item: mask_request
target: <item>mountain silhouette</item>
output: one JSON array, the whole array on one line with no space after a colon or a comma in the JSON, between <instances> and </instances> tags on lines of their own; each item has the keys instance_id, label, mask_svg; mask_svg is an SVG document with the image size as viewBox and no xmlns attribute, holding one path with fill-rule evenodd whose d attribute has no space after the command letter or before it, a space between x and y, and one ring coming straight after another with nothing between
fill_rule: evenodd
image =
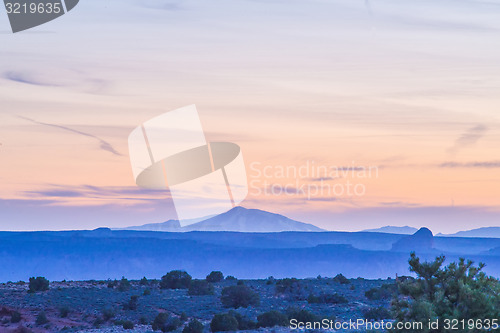
<instances>
[{"instance_id":1,"label":"mountain silhouette","mask_svg":"<svg viewBox=\"0 0 500 333\"><path fill-rule=\"evenodd\" d=\"M292 231L315 232L324 230L311 224L296 221L288 218L282 215L256 209L249 209L242 207L235 207L227 212L213 217L208 218L202 221L182 227L178 220L171 220L161 223L153 224L149 224L124 228L122 230L162 231L171 232L210 231L224 231L247 232L277 232Z\"/></svg>"},{"instance_id":2,"label":"mountain silhouette","mask_svg":"<svg viewBox=\"0 0 500 333\"><path fill-rule=\"evenodd\" d=\"M415 228L408 226L384 226L384 227L373 229L367 229L362 231L365 232L375 232L382 233L401 234L409 235L413 234L419 230Z\"/></svg>"},{"instance_id":3,"label":"mountain silhouette","mask_svg":"<svg viewBox=\"0 0 500 333\"><path fill-rule=\"evenodd\" d=\"M445 237L465 237L488 238L500 238L500 227L481 227L483 228L471 229L473 230L460 231L456 233L452 234L438 234L438 236Z\"/></svg>"},{"instance_id":4,"label":"mountain silhouette","mask_svg":"<svg viewBox=\"0 0 500 333\"><path fill-rule=\"evenodd\" d=\"M395 242L392 247L392 251L403 252L408 252L412 251L419 252L432 252L434 247L434 238L433 233L429 229L424 227L420 229L412 235L407 236Z\"/></svg>"}]
</instances>

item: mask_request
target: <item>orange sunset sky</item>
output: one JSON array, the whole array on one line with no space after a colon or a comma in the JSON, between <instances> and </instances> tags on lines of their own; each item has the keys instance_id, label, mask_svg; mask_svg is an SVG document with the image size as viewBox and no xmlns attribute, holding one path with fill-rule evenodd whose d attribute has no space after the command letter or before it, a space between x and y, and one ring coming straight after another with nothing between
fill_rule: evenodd
<instances>
[{"instance_id":1,"label":"orange sunset sky","mask_svg":"<svg viewBox=\"0 0 500 333\"><path fill-rule=\"evenodd\" d=\"M195 103L209 141L228 141L240 144L246 164L250 191L242 206L271 211L330 230L359 230L387 225L429 226L434 232L448 233L485 226L500 226L500 5L493 1L467 0L388 1L318 0L257 1L247 0L185 1L85 0L70 13L41 27L12 35L5 12L0 12L0 230L88 229L101 226L118 227L165 221L176 216L167 192L138 190L133 180L128 154L127 136L136 126L160 113ZM367 178L345 177L258 175L264 170L308 165L344 168L377 167L377 176ZM365 193L359 196L304 195L290 186L288 192L277 195L265 194L267 188L286 185L331 186L349 181L363 186Z\"/></svg>"}]
</instances>

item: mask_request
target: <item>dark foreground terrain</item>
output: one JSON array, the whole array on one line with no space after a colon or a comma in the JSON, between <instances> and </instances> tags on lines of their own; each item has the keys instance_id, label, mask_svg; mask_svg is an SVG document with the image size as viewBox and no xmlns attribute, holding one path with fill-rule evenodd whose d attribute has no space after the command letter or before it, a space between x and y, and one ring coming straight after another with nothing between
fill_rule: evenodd
<instances>
[{"instance_id":1,"label":"dark foreground terrain","mask_svg":"<svg viewBox=\"0 0 500 333\"><path fill-rule=\"evenodd\" d=\"M246 328L246 331L273 332L287 332L292 331L287 327L261 327L273 324L258 315L275 310L286 316L296 316L304 318L324 318L344 320L372 317L384 318L390 315L384 310L389 308L392 288L396 285L392 279L382 280L347 279L340 275L334 278L320 277L300 280L292 279L237 280L231 277L218 282L199 282L200 289L162 289L159 280L77 281L50 282L49 290L29 293L27 283L20 282L0 284L0 332L153 332L152 324L160 313L166 313L163 318L168 318L163 331L182 332L185 326L195 318L203 325L203 332L211 332L210 324L215 314L229 313L239 321L240 328ZM248 299L251 304L246 307L231 306L221 300L222 289L232 286L250 291L251 295L242 297ZM209 295L188 295L195 293ZM193 279L191 285L196 284Z\"/></svg>"}]
</instances>

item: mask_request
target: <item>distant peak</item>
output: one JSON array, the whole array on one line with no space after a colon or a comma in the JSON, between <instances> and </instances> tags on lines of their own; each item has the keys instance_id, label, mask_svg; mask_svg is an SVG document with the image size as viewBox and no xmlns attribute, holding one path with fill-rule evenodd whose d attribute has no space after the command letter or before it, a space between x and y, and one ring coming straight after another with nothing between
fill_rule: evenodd
<instances>
[{"instance_id":1,"label":"distant peak","mask_svg":"<svg viewBox=\"0 0 500 333\"><path fill-rule=\"evenodd\" d=\"M228 211L232 211L236 212L241 211L245 211L250 210L242 206L236 206L230 210Z\"/></svg>"},{"instance_id":2,"label":"distant peak","mask_svg":"<svg viewBox=\"0 0 500 333\"><path fill-rule=\"evenodd\" d=\"M420 236L433 237L433 234L431 230L425 227L423 227L418 230L418 231L414 233L414 236Z\"/></svg>"},{"instance_id":3,"label":"distant peak","mask_svg":"<svg viewBox=\"0 0 500 333\"><path fill-rule=\"evenodd\" d=\"M101 227L97 228L91 231L100 232L111 232L111 229L107 227Z\"/></svg>"}]
</instances>

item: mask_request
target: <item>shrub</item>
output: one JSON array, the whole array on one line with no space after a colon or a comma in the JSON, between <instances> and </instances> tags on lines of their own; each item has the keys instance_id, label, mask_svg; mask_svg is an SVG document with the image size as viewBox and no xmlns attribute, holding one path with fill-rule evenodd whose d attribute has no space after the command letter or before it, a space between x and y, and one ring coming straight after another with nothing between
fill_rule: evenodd
<instances>
[{"instance_id":1,"label":"shrub","mask_svg":"<svg viewBox=\"0 0 500 333\"><path fill-rule=\"evenodd\" d=\"M139 296L135 295L131 296L129 301L128 302L123 304L123 309L126 310L131 310L133 311L137 309L138 305L138 300Z\"/></svg>"},{"instance_id":2,"label":"shrub","mask_svg":"<svg viewBox=\"0 0 500 333\"><path fill-rule=\"evenodd\" d=\"M193 319L185 326L182 332L183 333L203 333L204 327L202 323L195 319Z\"/></svg>"},{"instance_id":3,"label":"shrub","mask_svg":"<svg viewBox=\"0 0 500 333\"><path fill-rule=\"evenodd\" d=\"M169 319L169 315L166 313L159 313L154 320L152 324L152 329L156 331L157 330L163 330L166 324L168 319Z\"/></svg>"},{"instance_id":4,"label":"shrub","mask_svg":"<svg viewBox=\"0 0 500 333\"><path fill-rule=\"evenodd\" d=\"M36 319L35 323L40 326L41 325L47 324L49 321L46 316L45 312L43 311L39 313Z\"/></svg>"},{"instance_id":5,"label":"shrub","mask_svg":"<svg viewBox=\"0 0 500 333\"><path fill-rule=\"evenodd\" d=\"M131 285L131 283L124 277L123 276L118 285L118 291L122 292L127 291L130 289Z\"/></svg>"},{"instance_id":6,"label":"shrub","mask_svg":"<svg viewBox=\"0 0 500 333\"><path fill-rule=\"evenodd\" d=\"M143 286L147 286L149 283L146 277L143 277L139 282L139 284Z\"/></svg>"},{"instance_id":7,"label":"shrub","mask_svg":"<svg viewBox=\"0 0 500 333\"><path fill-rule=\"evenodd\" d=\"M104 321L108 321L114 317L115 315L115 314L113 310L109 308L106 308L102 310L102 316Z\"/></svg>"},{"instance_id":8,"label":"shrub","mask_svg":"<svg viewBox=\"0 0 500 333\"><path fill-rule=\"evenodd\" d=\"M128 320L127 320L123 322L123 328L126 329L134 329L134 323L132 321Z\"/></svg>"},{"instance_id":9,"label":"shrub","mask_svg":"<svg viewBox=\"0 0 500 333\"><path fill-rule=\"evenodd\" d=\"M184 312L182 312L179 318L180 318L181 322L186 322L188 318L187 314Z\"/></svg>"},{"instance_id":10,"label":"shrub","mask_svg":"<svg viewBox=\"0 0 500 333\"><path fill-rule=\"evenodd\" d=\"M161 278L160 285L160 289L187 289L191 282L192 278L186 271L175 270L168 273Z\"/></svg>"},{"instance_id":11,"label":"shrub","mask_svg":"<svg viewBox=\"0 0 500 333\"><path fill-rule=\"evenodd\" d=\"M295 278L284 278L286 279L281 279L276 282L275 291L279 294L291 294L300 293L302 290L302 286L301 281Z\"/></svg>"},{"instance_id":12,"label":"shrub","mask_svg":"<svg viewBox=\"0 0 500 333\"><path fill-rule=\"evenodd\" d=\"M276 311L272 311L266 312L262 314L257 317L257 323L258 327L265 327L284 326L288 326L288 317L284 314L280 312Z\"/></svg>"},{"instance_id":13,"label":"shrub","mask_svg":"<svg viewBox=\"0 0 500 333\"><path fill-rule=\"evenodd\" d=\"M334 282L336 282L340 284L348 284L350 283L349 279L348 279L344 276L341 274L336 275L333 279Z\"/></svg>"},{"instance_id":14,"label":"shrub","mask_svg":"<svg viewBox=\"0 0 500 333\"><path fill-rule=\"evenodd\" d=\"M68 307L64 306L59 309L59 314L61 318L65 318L69 315L70 309Z\"/></svg>"},{"instance_id":15,"label":"shrub","mask_svg":"<svg viewBox=\"0 0 500 333\"><path fill-rule=\"evenodd\" d=\"M29 282L29 290L28 292L32 293L41 291L45 291L49 289L49 282L46 278L42 277L30 277Z\"/></svg>"},{"instance_id":16,"label":"shrub","mask_svg":"<svg viewBox=\"0 0 500 333\"><path fill-rule=\"evenodd\" d=\"M93 326L97 328L99 328L104 322L105 321L101 318L96 318L93 323Z\"/></svg>"},{"instance_id":17,"label":"shrub","mask_svg":"<svg viewBox=\"0 0 500 333\"><path fill-rule=\"evenodd\" d=\"M367 310L363 311L364 318L370 321L379 321L385 319L392 319L392 317L390 311L383 307L378 307L374 308L371 308Z\"/></svg>"},{"instance_id":18,"label":"shrub","mask_svg":"<svg viewBox=\"0 0 500 333\"><path fill-rule=\"evenodd\" d=\"M385 284L381 286L378 288L372 288L365 292L365 296L370 300L376 300L389 299L391 298L396 294L397 290L397 286L394 282L390 284Z\"/></svg>"},{"instance_id":19,"label":"shrub","mask_svg":"<svg viewBox=\"0 0 500 333\"><path fill-rule=\"evenodd\" d=\"M472 261L466 261L462 257L458 262L453 262L443 268L445 257L441 256L430 262L423 262L412 252L409 261L410 271L416 273L417 279L407 279L403 282L398 279L398 297L393 300L392 309L397 322L419 321L427 322L429 318L451 318L466 321L471 318L477 320L500 317L500 299L498 295L500 291L500 283L498 279L486 276L482 270L485 265L481 263L476 267ZM432 331L436 333L447 332L441 320L438 328ZM413 330L405 330L405 332L417 332Z\"/></svg>"},{"instance_id":20,"label":"shrub","mask_svg":"<svg viewBox=\"0 0 500 333\"><path fill-rule=\"evenodd\" d=\"M258 306L260 303L260 299L259 295L248 287L244 285L238 285L236 286L230 286L223 289L221 295L221 299L222 303L225 307L229 307L236 308L243 307L245 308L251 305L254 306Z\"/></svg>"},{"instance_id":21,"label":"shrub","mask_svg":"<svg viewBox=\"0 0 500 333\"><path fill-rule=\"evenodd\" d=\"M237 280L237 278L233 276L229 275L230 276L226 276L225 280L229 281L233 281Z\"/></svg>"},{"instance_id":22,"label":"shrub","mask_svg":"<svg viewBox=\"0 0 500 333\"><path fill-rule=\"evenodd\" d=\"M257 323L235 311L231 310L231 311L227 312L234 317L237 320L238 324L238 329L241 330L249 330L257 328Z\"/></svg>"},{"instance_id":23,"label":"shrub","mask_svg":"<svg viewBox=\"0 0 500 333\"><path fill-rule=\"evenodd\" d=\"M312 322L319 321L319 317L312 313L308 311L303 309L299 309L292 307L287 310L288 318L290 320L295 319L299 322Z\"/></svg>"},{"instance_id":24,"label":"shrub","mask_svg":"<svg viewBox=\"0 0 500 333\"><path fill-rule=\"evenodd\" d=\"M13 311L11 314L11 317L10 322L12 323L16 323L20 322L22 318L21 314L17 311Z\"/></svg>"},{"instance_id":25,"label":"shrub","mask_svg":"<svg viewBox=\"0 0 500 333\"><path fill-rule=\"evenodd\" d=\"M159 313L155 319L154 320L152 326L153 330L160 330L163 332L168 332L176 330L181 324L181 321L176 317L170 318L170 316L166 313Z\"/></svg>"},{"instance_id":26,"label":"shrub","mask_svg":"<svg viewBox=\"0 0 500 333\"><path fill-rule=\"evenodd\" d=\"M313 304L315 303L320 304L344 304L348 303L348 299L344 297L344 296L337 293L333 293L335 294L322 294L318 296L316 296L312 294L309 295L308 300L307 298L308 303Z\"/></svg>"},{"instance_id":27,"label":"shrub","mask_svg":"<svg viewBox=\"0 0 500 333\"><path fill-rule=\"evenodd\" d=\"M224 278L224 276L222 272L220 271L213 271L208 275L206 277L206 281L213 283L221 282Z\"/></svg>"},{"instance_id":28,"label":"shrub","mask_svg":"<svg viewBox=\"0 0 500 333\"><path fill-rule=\"evenodd\" d=\"M113 288L118 285L118 281L116 280L112 280L114 281L109 280L107 284L108 289L109 288Z\"/></svg>"},{"instance_id":29,"label":"shrub","mask_svg":"<svg viewBox=\"0 0 500 333\"><path fill-rule=\"evenodd\" d=\"M143 296L147 296L151 294L151 290L147 288L147 290L146 288L143 292Z\"/></svg>"},{"instance_id":30,"label":"shrub","mask_svg":"<svg viewBox=\"0 0 500 333\"><path fill-rule=\"evenodd\" d=\"M226 313L227 314L216 314L213 318L210 324L211 331L213 332L230 331L234 331L238 330L238 322L236 318L230 314Z\"/></svg>"},{"instance_id":31,"label":"shrub","mask_svg":"<svg viewBox=\"0 0 500 333\"><path fill-rule=\"evenodd\" d=\"M213 295L214 293L214 289L213 285L208 282L204 280L193 280L190 285L189 287L188 294L193 296L206 295Z\"/></svg>"}]
</instances>

